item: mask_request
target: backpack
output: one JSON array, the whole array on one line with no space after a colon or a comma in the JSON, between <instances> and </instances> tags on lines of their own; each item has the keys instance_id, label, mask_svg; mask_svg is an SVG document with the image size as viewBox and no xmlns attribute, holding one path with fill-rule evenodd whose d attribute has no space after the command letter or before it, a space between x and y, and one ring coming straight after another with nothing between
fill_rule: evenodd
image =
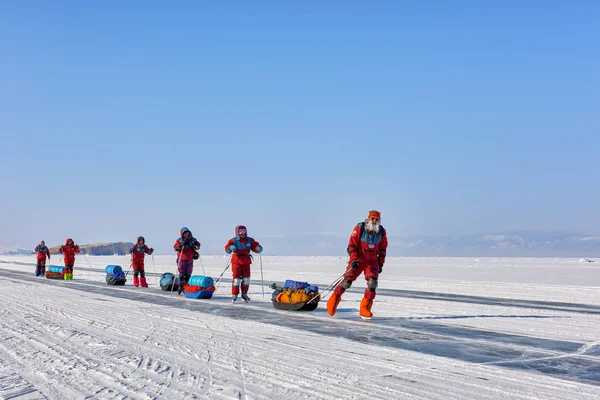
<instances>
[{"instance_id":1,"label":"backpack","mask_svg":"<svg viewBox=\"0 0 600 400\"><path fill-rule=\"evenodd\" d=\"M105 279L107 285L112 285L121 286L125 285L126 280L126 276L122 269L120 265L107 265L105 269L106 276Z\"/></svg>"},{"instance_id":2,"label":"backpack","mask_svg":"<svg viewBox=\"0 0 600 400\"><path fill-rule=\"evenodd\" d=\"M302 282L290 280L286 280L284 286L284 288L295 289L302 289L307 287L310 285L306 282Z\"/></svg>"},{"instance_id":3,"label":"backpack","mask_svg":"<svg viewBox=\"0 0 600 400\"><path fill-rule=\"evenodd\" d=\"M117 286L121 286L125 285L126 281L126 277L122 270L121 271L117 271L113 274L107 274L105 279L107 284L110 285Z\"/></svg>"},{"instance_id":4,"label":"backpack","mask_svg":"<svg viewBox=\"0 0 600 400\"><path fill-rule=\"evenodd\" d=\"M161 276L160 282L160 286L162 291L177 291L179 288L180 284L179 277L174 277L176 276L172 273L163 273Z\"/></svg>"}]
</instances>

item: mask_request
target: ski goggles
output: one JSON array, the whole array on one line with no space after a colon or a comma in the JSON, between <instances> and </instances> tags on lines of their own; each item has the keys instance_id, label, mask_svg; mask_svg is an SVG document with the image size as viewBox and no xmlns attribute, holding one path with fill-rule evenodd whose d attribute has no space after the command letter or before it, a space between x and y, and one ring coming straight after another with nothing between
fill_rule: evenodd
<instances>
[{"instance_id":1,"label":"ski goggles","mask_svg":"<svg viewBox=\"0 0 600 400\"><path fill-rule=\"evenodd\" d=\"M246 234L247 232L247 230L245 229L239 229L238 232L238 234Z\"/></svg>"}]
</instances>

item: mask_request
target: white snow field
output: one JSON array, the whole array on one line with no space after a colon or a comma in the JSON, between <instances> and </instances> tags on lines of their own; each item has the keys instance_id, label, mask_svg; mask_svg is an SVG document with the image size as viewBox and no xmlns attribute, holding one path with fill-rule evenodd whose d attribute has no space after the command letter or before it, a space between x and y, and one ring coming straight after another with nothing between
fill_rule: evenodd
<instances>
[{"instance_id":1,"label":"white snow field","mask_svg":"<svg viewBox=\"0 0 600 400\"><path fill-rule=\"evenodd\" d=\"M34 256L0 256L0 398L11 399L359 399L600 399L600 263L580 263L578 259L390 258L383 270L371 321L361 321L357 310L366 283L360 278L344 296L335 317L328 317L324 300L314 312L286 312L273 309L268 284L291 279L307 281L324 288L342 274L347 259L335 257L264 257L265 299L262 295L259 257L255 257L250 303L230 304L230 271L212 299L194 300L163 291L154 284L152 257L146 260L150 288L133 288L130 275L126 287L106 286L104 268L109 263L129 267L129 257L77 257L73 281L57 281L34 276ZM201 257L207 274L216 278L226 265L227 257ZM155 256L157 274L175 271L174 256ZM195 262L195 274L202 274L201 263ZM56 255L51 264L60 265Z\"/></svg>"}]
</instances>

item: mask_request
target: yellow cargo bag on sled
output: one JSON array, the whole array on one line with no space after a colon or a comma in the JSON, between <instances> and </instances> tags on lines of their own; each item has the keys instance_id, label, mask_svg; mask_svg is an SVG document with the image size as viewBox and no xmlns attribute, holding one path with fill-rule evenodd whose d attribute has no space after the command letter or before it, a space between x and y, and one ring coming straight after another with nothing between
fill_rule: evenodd
<instances>
[{"instance_id":1,"label":"yellow cargo bag on sled","mask_svg":"<svg viewBox=\"0 0 600 400\"><path fill-rule=\"evenodd\" d=\"M296 303L305 302L309 301L311 297L306 293L305 294L304 289L295 290L288 288L286 288L279 293L276 297L276 301L280 303Z\"/></svg>"},{"instance_id":2,"label":"yellow cargo bag on sled","mask_svg":"<svg viewBox=\"0 0 600 400\"><path fill-rule=\"evenodd\" d=\"M307 283L288 280L283 287L279 287L275 284L271 285L271 288L275 289L272 295L272 301L274 308L282 310L299 311L312 311L316 309L320 300L320 294L317 286L312 286Z\"/></svg>"}]
</instances>

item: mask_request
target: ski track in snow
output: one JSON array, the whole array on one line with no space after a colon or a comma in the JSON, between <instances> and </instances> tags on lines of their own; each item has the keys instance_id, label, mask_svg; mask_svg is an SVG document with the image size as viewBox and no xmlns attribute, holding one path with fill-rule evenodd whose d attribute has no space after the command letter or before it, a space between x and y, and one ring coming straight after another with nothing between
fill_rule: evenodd
<instances>
[{"instance_id":1,"label":"ski track in snow","mask_svg":"<svg viewBox=\"0 0 600 400\"><path fill-rule=\"evenodd\" d=\"M496 300L484 296L485 289L475 299L463 292L447 293L431 290L446 287L446 282L425 287L416 280L415 287L382 288L377 298L372 322L357 319L357 306L363 289L360 280L344 297L335 319L325 315L323 303L314 313L295 313L275 311L268 300L260 299L261 287L253 285L257 299L248 304L230 304L229 295L200 302L153 288L109 287L103 283L106 258L89 257L90 264L79 268L79 278L71 282L54 281L33 277L31 263L9 259L0 261L5 283L0 298L0 398L7 399L268 399L291 398L330 399L469 399L492 398L529 399L600 399L600 318L587 299L600 290L538 287L538 297ZM505 294L492 283L472 282L473 291L487 285L496 297ZM205 269L216 277L222 269L219 258L213 267L205 260ZM564 296L555 302L546 300L545 291ZM288 271L277 275L280 281L291 275ZM505 284L507 294L519 286ZM330 271L332 281L337 270Z\"/></svg>"},{"instance_id":2,"label":"ski track in snow","mask_svg":"<svg viewBox=\"0 0 600 400\"><path fill-rule=\"evenodd\" d=\"M245 375L243 369L243 348L240 340L237 334L233 328L225 321L225 326L231 331L232 335L232 343L233 343L237 353L237 359L236 368L239 373L241 380L241 389L239 393L239 399L246 400L246 380Z\"/></svg>"}]
</instances>

